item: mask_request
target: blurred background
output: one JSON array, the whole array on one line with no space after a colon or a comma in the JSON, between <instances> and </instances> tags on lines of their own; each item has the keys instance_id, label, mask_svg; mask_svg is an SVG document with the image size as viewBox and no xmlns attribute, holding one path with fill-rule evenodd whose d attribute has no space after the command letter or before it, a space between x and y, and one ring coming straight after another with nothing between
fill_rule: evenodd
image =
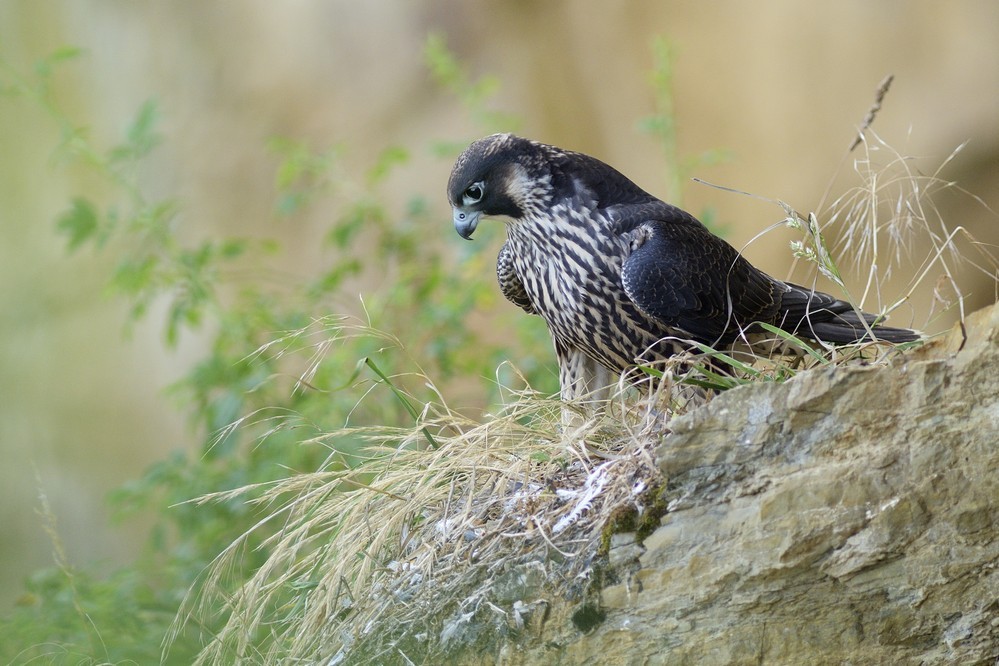
<instances>
[{"instance_id":1,"label":"blurred background","mask_svg":"<svg viewBox=\"0 0 999 666\"><path fill-rule=\"evenodd\" d=\"M855 154L846 153L883 77L897 77L872 128L889 144L931 173L961 144L968 143L940 174L981 199L948 191L936 204L949 224L966 226L981 242L995 244L999 177L999 5L992 0L805 3L791 0L756 2L480 1L452 0L198 3L173 0L139 4L122 0L9 0L0 4L0 57L12 71L31 71L35 62L63 46L82 47L84 54L57 69L51 92L97 143L115 144L146 100L157 99L163 143L142 166L141 183L153 195L177 198L184 236L240 235L281 238L298 276L306 276L324 260L316 242L333 212L321 201L292 225L276 220L275 155L268 147L274 136L341 149L344 169L364 173L389 146L407 146L412 153L381 190L389 199L421 194L430 205L425 243L457 245L443 193L453 157L431 147L466 142L485 132L472 113L430 75L424 55L428 35L438 34L472 76L494 75L499 87L484 106L516 118L518 133L597 156L622 170L641 186L712 220L738 248L784 216L770 203L690 182L690 176L788 203L803 212L820 209L836 173L849 175ZM135 557L146 534L141 517L114 525L104 500L107 494L175 450L195 450L201 441L164 390L204 354L210 335L183 335L173 349L163 347L163 306L154 302L149 315L125 334L128 305L105 292L112 258L90 252L68 253L54 222L80 191L96 197L109 185L56 158L60 127L28 100L0 98L0 517L0 610L16 602L28 572L52 562L54 548L38 509L45 498L69 562L115 565ZM782 277L790 265L786 234L774 233L746 248L751 260ZM932 294L925 290L892 321L940 331L953 321L953 313L927 321ZM660 114L675 120L675 152L643 128L642 120ZM501 236L492 234L471 248L487 273ZM723 152L723 160L695 159L676 190L676 168L667 161ZM994 301L992 287L971 281L969 310ZM343 309L357 311L357 296L380 289L376 279L342 295ZM669 82L653 75L664 44L669 46ZM481 316L488 323L491 309L513 308L492 300ZM672 88L671 108L662 109L664 84Z\"/></svg>"}]
</instances>

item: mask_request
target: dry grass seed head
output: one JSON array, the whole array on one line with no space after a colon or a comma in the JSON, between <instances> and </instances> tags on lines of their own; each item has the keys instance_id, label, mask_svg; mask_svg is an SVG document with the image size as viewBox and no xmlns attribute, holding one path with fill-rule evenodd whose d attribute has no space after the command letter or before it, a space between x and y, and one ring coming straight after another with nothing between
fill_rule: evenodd
<instances>
[{"instance_id":1,"label":"dry grass seed head","mask_svg":"<svg viewBox=\"0 0 999 666\"><path fill-rule=\"evenodd\" d=\"M927 280L938 281L942 278L951 285L954 298L963 318L963 293L958 289L955 268L971 266L994 282L999 277L998 264L989 250L975 240L967 230L960 226L952 227L943 218L933 199L945 191L953 190L971 197L986 209L984 202L960 189L954 181L943 178L941 174L965 146L961 144L927 174L917 166L926 160L901 154L869 128L861 144L864 153L853 161L853 170L860 182L830 204L824 215L841 230L834 254L851 258L854 270L866 272L865 286L857 306L862 306L870 298L875 298L879 309L886 314L906 303L918 287ZM912 275L901 296L889 299L882 291L882 283L904 266ZM925 257L912 257L916 247L929 247Z\"/></svg>"}]
</instances>

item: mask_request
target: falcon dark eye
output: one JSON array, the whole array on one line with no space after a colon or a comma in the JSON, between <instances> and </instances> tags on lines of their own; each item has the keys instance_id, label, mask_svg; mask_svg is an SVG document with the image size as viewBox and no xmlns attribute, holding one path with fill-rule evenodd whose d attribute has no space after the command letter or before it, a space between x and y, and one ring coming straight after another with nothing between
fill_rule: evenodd
<instances>
[{"instance_id":1,"label":"falcon dark eye","mask_svg":"<svg viewBox=\"0 0 999 666\"><path fill-rule=\"evenodd\" d=\"M464 203L477 203L482 199L483 193L483 187L477 183L468 187L463 194Z\"/></svg>"}]
</instances>

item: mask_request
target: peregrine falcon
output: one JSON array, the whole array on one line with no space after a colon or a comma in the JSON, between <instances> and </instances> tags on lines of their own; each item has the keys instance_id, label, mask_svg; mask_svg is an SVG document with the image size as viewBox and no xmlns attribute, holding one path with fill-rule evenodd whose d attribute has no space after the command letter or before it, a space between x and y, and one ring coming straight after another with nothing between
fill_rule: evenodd
<instances>
[{"instance_id":1,"label":"peregrine falcon","mask_svg":"<svg viewBox=\"0 0 999 666\"><path fill-rule=\"evenodd\" d=\"M752 343L750 334L763 332L758 323L767 323L799 336L830 343L850 343L869 340L872 331L878 340L896 343L919 339L914 331L876 325L876 317L830 295L773 278L750 264L736 249L710 231L692 215L645 192L617 170L596 158L508 134L496 134L471 143L455 163L447 187L456 232L470 240L481 216L506 216L508 237L498 254L497 277L503 296L529 313L543 317L551 333L560 368L561 397L569 400L606 387L635 365L666 359L698 342L722 350L738 342Z\"/></svg>"}]
</instances>

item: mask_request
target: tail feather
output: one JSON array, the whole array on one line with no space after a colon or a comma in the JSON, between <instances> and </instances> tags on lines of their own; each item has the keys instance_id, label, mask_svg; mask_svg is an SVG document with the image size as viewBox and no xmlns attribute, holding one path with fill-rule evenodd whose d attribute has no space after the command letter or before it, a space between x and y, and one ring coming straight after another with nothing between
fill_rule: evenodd
<instances>
[{"instance_id":1,"label":"tail feather","mask_svg":"<svg viewBox=\"0 0 999 666\"><path fill-rule=\"evenodd\" d=\"M868 341L873 339L896 343L911 342L921 338L918 332L908 329L875 325L878 317L872 314L858 311L853 305L830 295L788 283L790 290L783 295L781 306L783 322L778 326L792 333L824 342L839 344L847 344Z\"/></svg>"},{"instance_id":2,"label":"tail feather","mask_svg":"<svg viewBox=\"0 0 999 666\"><path fill-rule=\"evenodd\" d=\"M869 341L873 339L894 343L901 343L914 341L919 339L920 335L913 330L901 328L880 326L871 326L870 331L859 323L850 323L838 318L833 320L814 323L802 322L799 327L799 332L824 342L840 344L845 344ZM876 318L865 313L865 318L870 323ZM873 332L874 338L870 337Z\"/></svg>"}]
</instances>

